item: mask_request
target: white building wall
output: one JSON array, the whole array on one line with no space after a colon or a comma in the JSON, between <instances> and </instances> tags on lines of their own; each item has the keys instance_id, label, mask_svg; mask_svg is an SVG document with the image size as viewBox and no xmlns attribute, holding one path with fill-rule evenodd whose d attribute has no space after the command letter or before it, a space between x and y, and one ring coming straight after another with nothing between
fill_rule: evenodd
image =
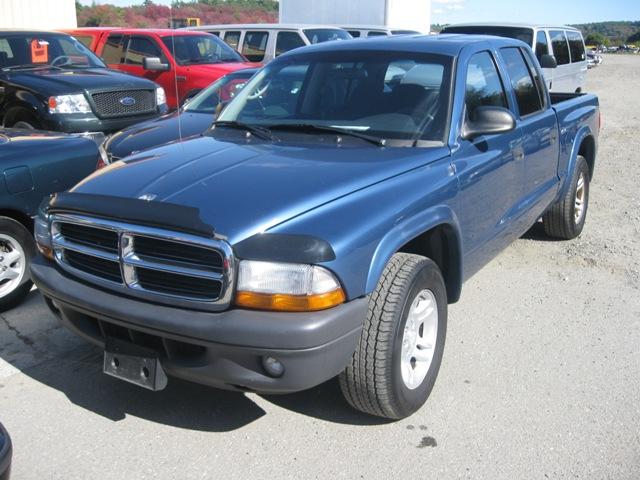
<instances>
[{"instance_id":1,"label":"white building wall","mask_svg":"<svg viewBox=\"0 0 640 480\"><path fill-rule=\"evenodd\" d=\"M425 33L429 33L431 16L431 0L280 0L279 17L281 23L293 23L349 25L376 25L417 30Z\"/></svg>"},{"instance_id":2,"label":"white building wall","mask_svg":"<svg viewBox=\"0 0 640 480\"><path fill-rule=\"evenodd\" d=\"M0 0L0 28L41 29L46 30L70 28L77 28L77 22L75 4L75 0Z\"/></svg>"}]
</instances>

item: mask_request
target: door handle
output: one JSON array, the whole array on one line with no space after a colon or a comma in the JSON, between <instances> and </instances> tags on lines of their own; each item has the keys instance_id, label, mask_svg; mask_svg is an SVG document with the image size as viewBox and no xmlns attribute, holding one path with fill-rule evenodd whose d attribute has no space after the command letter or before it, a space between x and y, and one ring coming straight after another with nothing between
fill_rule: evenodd
<instances>
[{"instance_id":1,"label":"door handle","mask_svg":"<svg viewBox=\"0 0 640 480\"><path fill-rule=\"evenodd\" d=\"M524 152L522 149L518 148L513 150L514 159L517 161L522 161L524 158Z\"/></svg>"},{"instance_id":2,"label":"door handle","mask_svg":"<svg viewBox=\"0 0 640 480\"><path fill-rule=\"evenodd\" d=\"M176 76L176 81L181 82L183 82L187 80L186 76Z\"/></svg>"}]
</instances>

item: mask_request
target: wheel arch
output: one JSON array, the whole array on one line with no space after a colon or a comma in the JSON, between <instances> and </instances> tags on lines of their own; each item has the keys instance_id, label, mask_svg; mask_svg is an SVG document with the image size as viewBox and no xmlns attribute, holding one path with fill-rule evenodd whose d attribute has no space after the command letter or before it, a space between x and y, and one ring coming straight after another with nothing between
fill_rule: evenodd
<instances>
[{"instance_id":1,"label":"wheel arch","mask_svg":"<svg viewBox=\"0 0 640 480\"><path fill-rule=\"evenodd\" d=\"M455 303L460 297L463 277L462 268L462 249L458 222L454 212L447 206L441 206L429 210L398 224L381 240L375 251L368 274L366 285L366 292L370 294L374 290L385 267L393 255L398 252L418 254L430 258L438 265L445 281L448 303Z\"/></svg>"},{"instance_id":2,"label":"wheel arch","mask_svg":"<svg viewBox=\"0 0 640 480\"><path fill-rule=\"evenodd\" d=\"M563 184L558 196L558 198L562 198L566 194L567 190L570 186L571 173L574 169L579 155L584 156L589 167L590 179L592 179L595 166L595 160L597 152L597 146L594 133L586 126L577 132L569 157L566 171L564 173Z\"/></svg>"},{"instance_id":3,"label":"wheel arch","mask_svg":"<svg viewBox=\"0 0 640 480\"><path fill-rule=\"evenodd\" d=\"M24 226L29 232L33 233L33 220L30 216L25 213L18 210L2 208L0 208L0 217L4 217L9 218L16 221Z\"/></svg>"}]
</instances>

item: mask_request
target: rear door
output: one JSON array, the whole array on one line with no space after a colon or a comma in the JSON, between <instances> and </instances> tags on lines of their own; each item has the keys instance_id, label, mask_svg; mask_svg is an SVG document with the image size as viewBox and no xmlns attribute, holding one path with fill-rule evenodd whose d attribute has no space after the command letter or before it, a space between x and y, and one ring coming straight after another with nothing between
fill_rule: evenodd
<instances>
[{"instance_id":1,"label":"rear door","mask_svg":"<svg viewBox=\"0 0 640 480\"><path fill-rule=\"evenodd\" d=\"M573 92L576 90L573 86L571 61L568 42L564 30L549 30L549 35L551 42L552 50L558 64L557 68L553 69L552 91L557 92Z\"/></svg>"},{"instance_id":2,"label":"rear door","mask_svg":"<svg viewBox=\"0 0 640 480\"><path fill-rule=\"evenodd\" d=\"M467 264L465 276L473 273L504 247L512 238L508 234L513 213L520 201L523 191L524 165L521 133L516 129L511 132L494 135L486 135L470 140L458 138L459 148L453 152L452 161L459 178L462 203L460 217L463 247ZM494 106L510 109L508 97L493 52L486 50L473 54L467 63L466 72L462 73L464 84L459 78L456 91L465 90L464 118L473 119L477 108L483 106Z\"/></svg>"},{"instance_id":3,"label":"rear door","mask_svg":"<svg viewBox=\"0 0 640 480\"><path fill-rule=\"evenodd\" d=\"M528 213L522 218L524 228L532 224L555 197L558 180L557 172L559 151L557 118L544 88L544 82L530 54L526 49L517 47L509 47L499 50L512 88L512 93L517 109L517 125L523 136L524 160L524 196L518 209Z\"/></svg>"},{"instance_id":4,"label":"rear door","mask_svg":"<svg viewBox=\"0 0 640 480\"><path fill-rule=\"evenodd\" d=\"M242 47L240 52L248 61L258 63L265 61L265 55L266 55L269 38L269 31L256 31L246 30L242 43Z\"/></svg>"},{"instance_id":5,"label":"rear door","mask_svg":"<svg viewBox=\"0 0 640 480\"><path fill-rule=\"evenodd\" d=\"M569 45L571 63L572 91L582 91L584 87L586 78L586 73L588 68L584 43L582 36L578 31L571 30L567 30L566 34Z\"/></svg>"}]
</instances>

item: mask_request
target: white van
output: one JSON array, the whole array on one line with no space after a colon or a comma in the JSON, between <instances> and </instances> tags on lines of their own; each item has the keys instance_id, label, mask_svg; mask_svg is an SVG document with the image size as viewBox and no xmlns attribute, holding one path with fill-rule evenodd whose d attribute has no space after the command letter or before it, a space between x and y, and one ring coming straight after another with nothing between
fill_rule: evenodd
<instances>
[{"instance_id":1,"label":"white van","mask_svg":"<svg viewBox=\"0 0 640 480\"><path fill-rule=\"evenodd\" d=\"M345 30L354 38L370 38L374 37L407 34L422 34L418 31L398 28L394 28L377 25L339 25L339 27Z\"/></svg>"},{"instance_id":2,"label":"white van","mask_svg":"<svg viewBox=\"0 0 640 480\"><path fill-rule=\"evenodd\" d=\"M553 92L583 92L588 67L584 42L581 32L573 27L561 26L491 23L475 24L467 23L447 26L440 32L454 34L479 34L492 35L519 39L531 46L542 67L544 55L550 55L554 57L557 64L557 68L542 68L549 90Z\"/></svg>"},{"instance_id":3,"label":"white van","mask_svg":"<svg viewBox=\"0 0 640 480\"><path fill-rule=\"evenodd\" d=\"M276 57L290 50L307 45L333 40L347 40L353 38L344 30L334 26L312 25L265 24L221 24L187 28L191 30L205 31L221 38L230 46L246 57L250 62L267 63Z\"/></svg>"}]
</instances>

